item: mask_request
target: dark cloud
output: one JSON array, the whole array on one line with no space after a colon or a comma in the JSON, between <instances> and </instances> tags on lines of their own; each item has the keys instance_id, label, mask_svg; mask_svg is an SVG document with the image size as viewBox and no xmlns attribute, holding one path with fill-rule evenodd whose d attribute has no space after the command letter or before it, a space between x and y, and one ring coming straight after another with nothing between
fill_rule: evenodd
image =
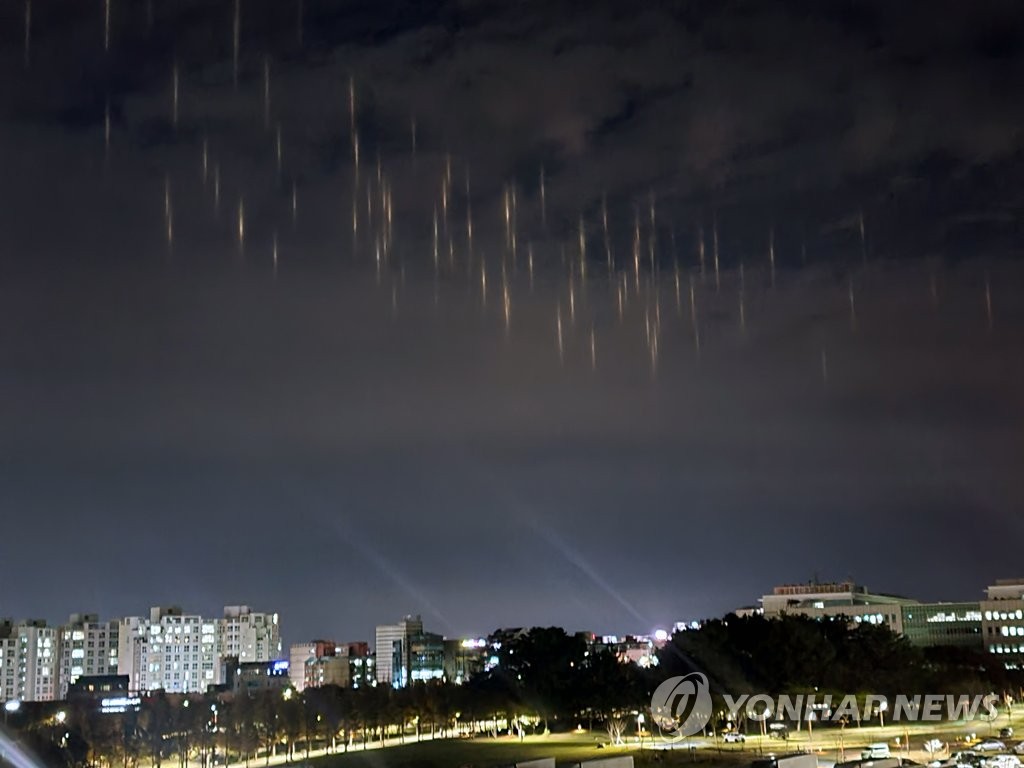
<instances>
[{"instance_id":1,"label":"dark cloud","mask_svg":"<svg viewBox=\"0 0 1024 768\"><path fill-rule=\"evenodd\" d=\"M17 523L0 556L12 573L36 569L44 545L54 581L25 583L0 612L51 616L93 607L115 615L174 600L205 610L242 600L284 612L288 636L366 637L372 624L417 610L444 632L487 631L497 624L556 623L599 630L641 630L746 604L775 582L848 574L882 588L933 597L966 598L1010 570L1021 502L1021 279L1021 19L1014 3L698 3L242 2L237 87L232 65L233 2L113 3L110 51L96 6L35 0L27 69L19 4L4 5L0 94L0 507ZM394 201L395 247L379 263L364 213L379 161ZM431 224L447 159L452 167L450 260L433 269ZM502 194L515 187L520 241L514 260L504 244ZM355 85L362 164L355 182L349 116L349 78ZM965 530L993 540L945 565ZM609 280L601 226L601 200L607 201L614 272ZM633 275L634 220L642 223L642 279ZM575 252L581 218L589 241L585 280ZM178 126L171 124L173 67L180 78ZM173 208L174 244L166 243L165 188ZM717 286L711 259L716 226L722 262ZM264 121L263 66L269 65L271 107ZM236 243L238 203L244 202L245 246ZM468 207L475 221L473 253L464 232ZM544 166L547 204L543 225L538 182ZM769 231L775 231L776 271L768 264ZM220 207L213 209L213 168L220 177ZM352 246L352 200L362 223Z\"/></svg>"}]
</instances>

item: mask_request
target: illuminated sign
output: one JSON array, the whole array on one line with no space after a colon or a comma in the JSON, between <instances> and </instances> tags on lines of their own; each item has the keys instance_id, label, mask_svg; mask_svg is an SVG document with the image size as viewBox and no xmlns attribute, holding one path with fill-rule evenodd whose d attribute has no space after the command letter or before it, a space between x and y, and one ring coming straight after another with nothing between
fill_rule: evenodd
<instances>
[{"instance_id":1,"label":"illuminated sign","mask_svg":"<svg viewBox=\"0 0 1024 768\"><path fill-rule=\"evenodd\" d=\"M101 700L101 711L104 713L122 713L126 712L130 709L137 711L141 703L141 699L137 697L114 697L110 698L105 698Z\"/></svg>"}]
</instances>

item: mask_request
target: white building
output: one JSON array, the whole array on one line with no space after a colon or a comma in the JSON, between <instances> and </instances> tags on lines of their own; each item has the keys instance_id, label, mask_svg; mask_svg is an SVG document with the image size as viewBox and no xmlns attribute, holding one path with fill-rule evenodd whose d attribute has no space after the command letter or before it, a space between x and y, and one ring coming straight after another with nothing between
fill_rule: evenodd
<instances>
[{"instance_id":1,"label":"white building","mask_svg":"<svg viewBox=\"0 0 1024 768\"><path fill-rule=\"evenodd\" d=\"M273 614L254 612L247 606L225 606L223 619L218 623L220 654L226 657L237 657L240 663L251 662L260 662L280 659L282 650L279 628L279 618L277 612Z\"/></svg>"},{"instance_id":2,"label":"white building","mask_svg":"<svg viewBox=\"0 0 1024 768\"><path fill-rule=\"evenodd\" d=\"M1006 667L1016 669L1024 667L1024 579L1005 579L997 581L987 589L987 599L979 603L982 614L982 634L984 646L986 650L1000 657Z\"/></svg>"},{"instance_id":3,"label":"white building","mask_svg":"<svg viewBox=\"0 0 1024 768\"><path fill-rule=\"evenodd\" d=\"M376 680L381 684L402 687L409 683L409 637L423 633L423 624L420 616L407 616L395 625L381 625L376 627L375 641L376 659Z\"/></svg>"},{"instance_id":4,"label":"white building","mask_svg":"<svg viewBox=\"0 0 1024 768\"><path fill-rule=\"evenodd\" d=\"M66 697L69 685L82 676L118 674L118 644L119 622L115 620L100 622L96 614L72 614L66 624L59 628L60 649L58 679L59 683L58 698L62 699Z\"/></svg>"},{"instance_id":5,"label":"white building","mask_svg":"<svg viewBox=\"0 0 1024 768\"><path fill-rule=\"evenodd\" d=\"M198 615L184 615L179 607L153 607L148 617L126 617L120 620L119 633L118 674L129 676L129 691L142 692L161 689L171 692L205 692L208 685L220 683L220 655L218 651L217 624L215 620L204 619Z\"/></svg>"},{"instance_id":6,"label":"white building","mask_svg":"<svg viewBox=\"0 0 1024 768\"><path fill-rule=\"evenodd\" d=\"M280 658L281 647L278 615L254 612L248 606L228 606L220 619L205 618L199 615L184 615L179 607L153 607L148 617L127 617L120 620L118 640L118 674L129 675L129 689L134 693L161 689L171 692L205 692L208 686L223 683L223 660L237 656L239 663L272 661Z\"/></svg>"},{"instance_id":7,"label":"white building","mask_svg":"<svg viewBox=\"0 0 1024 768\"><path fill-rule=\"evenodd\" d=\"M0 621L0 700L49 701L56 699L58 694L58 631L54 628L47 627L44 620L32 620L15 623L8 619Z\"/></svg>"}]
</instances>

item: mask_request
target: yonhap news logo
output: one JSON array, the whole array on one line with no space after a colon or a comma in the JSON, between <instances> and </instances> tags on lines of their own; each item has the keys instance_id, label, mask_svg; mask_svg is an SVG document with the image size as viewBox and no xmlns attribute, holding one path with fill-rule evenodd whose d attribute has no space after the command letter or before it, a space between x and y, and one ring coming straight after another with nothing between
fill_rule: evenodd
<instances>
[{"instance_id":1,"label":"yonhap news logo","mask_svg":"<svg viewBox=\"0 0 1024 768\"><path fill-rule=\"evenodd\" d=\"M652 696L651 705L652 719L662 731L663 737L674 742L701 732L711 719L713 706L706 675L698 672L694 672L686 675L668 678L659 685Z\"/></svg>"}]
</instances>

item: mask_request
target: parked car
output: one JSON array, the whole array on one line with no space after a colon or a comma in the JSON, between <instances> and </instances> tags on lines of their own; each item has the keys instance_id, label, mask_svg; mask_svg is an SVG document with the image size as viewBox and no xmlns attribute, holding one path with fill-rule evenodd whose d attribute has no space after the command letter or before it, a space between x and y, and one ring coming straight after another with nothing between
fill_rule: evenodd
<instances>
[{"instance_id":1,"label":"parked car","mask_svg":"<svg viewBox=\"0 0 1024 768\"><path fill-rule=\"evenodd\" d=\"M869 744L861 753L861 760L888 758L891 757L890 749L888 744L883 742Z\"/></svg>"},{"instance_id":2,"label":"parked car","mask_svg":"<svg viewBox=\"0 0 1024 768\"><path fill-rule=\"evenodd\" d=\"M770 738L783 740L787 740L789 737L789 729L787 725L783 723L773 723L768 726L768 734Z\"/></svg>"},{"instance_id":3,"label":"parked car","mask_svg":"<svg viewBox=\"0 0 1024 768\"><path fill-rule=\"evenodd\" d=\"M723 739L725 743L741 743L745 742L745 735L735 731L730 731L723 734Z\"/></svg>"},{"instance_id":4,"label":"parked car","mask_svg":"<svg viewBox=\"0 0 1024 768\"><path fill-rule=\"evenodd\" d=\"M1021 761L1015 754L998 754L985 759L983 764L984 768L1021 768Z\"/></svg>"},{"instance_id":5,"label":"parked car","mask_svg":"<svg viewBox=\"0 0 1024 768\"><path fill-rule=\"evenodd\" d=\"M965 768L980 768L983 761L983 756L972 750L956 752L952 759L955 765Z\"/></svg>"},{"instance_id":6,"label":"parked car","mask_svg":"<svg viewBox=\"0 0 1024 768\"><path fill-rule=\"evenodd\" d=\"M1005 743L995 738L990 738L982 741L975 745L974 744L974 749L980 752L985 752L989 751L994 752L1001 752L1006 750Z\"/></svg>"},{"instance_id":7,"label":"parked car","mask_svg":"<svg viewBox=\"0 0 1024 768\"><path fill-rule=\"evenodd\" d=\"M1013 727L1002 727L999 733L999 738L1004 740L1012 738L1014 734Z\"/></svg>"},{"instance_id":8,"label":"parked car","mask_svg":"<svg viewBox=\"0 0 1024 768\"><path fill-rule=\"evenodd\" d=\"M1016 754L1020 755L1024 754L1024 741L1018 743L1018 744L1014 746L1013 750Z\"/></svg>"}]
</instances>

